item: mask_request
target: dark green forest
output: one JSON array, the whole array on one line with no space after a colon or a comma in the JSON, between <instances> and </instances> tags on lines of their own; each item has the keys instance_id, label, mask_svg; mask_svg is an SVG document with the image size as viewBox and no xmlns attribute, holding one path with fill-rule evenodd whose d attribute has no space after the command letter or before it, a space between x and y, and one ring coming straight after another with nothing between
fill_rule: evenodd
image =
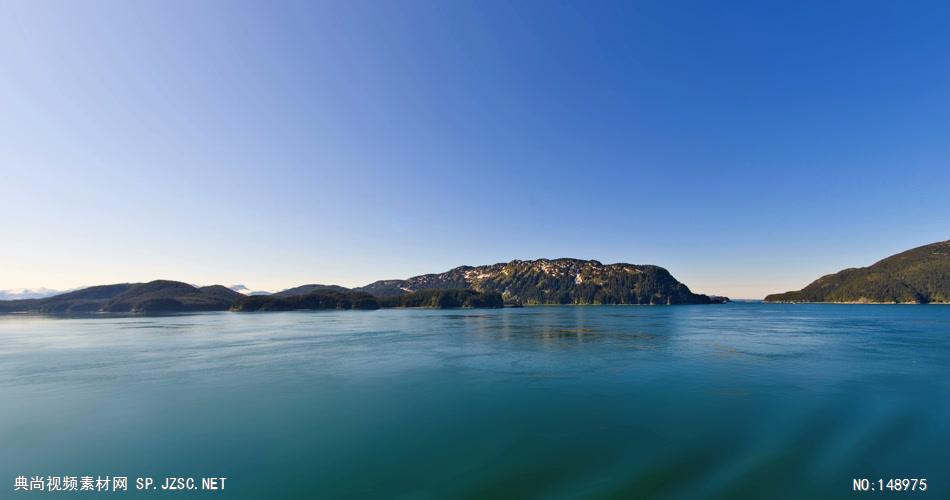
<instances>
[{"instance_id":1,"label":"dark green forest","mask_svg":"<svg viewBox=\"0 0 950 500\"><path fill-rule=\"evenodd\" d=\"M405 295L379 298L365 292L341 291L326 289L320 289L302 295L284 296L254 296L244 297L236 301L231 310L238 311L277 311L300 310L341 309L356 309L369 310L383 308L413 307L446 309L455 308L483 308L500 307L504 305L500 294L494 293L485 294L471 290L425 290Z\"/></svg>"},{"instance_id":2,"label":"dark green forest","mask_svg":"<svg viewBox=\"0 0 950 500\"><path fill-rule=\"evenodd\" d=\"M381 307L417 307L446 309L451 308L499 308L504 306L504 302L500 293L494 292L488 292L484 293L466 289L451 289L447 290L429 289L398 296L383 297L379 298Z\"/></svg>"},{"instance_id":3,"label":"dark green forest","mask_svg":"<svg viewBox=\"0 0 950 500\"><path fill-rule=\"evenodd\" d=\"M263 296L249 296L238 299L230 309L234 311L278 311L301 310L346 309L375 310L380 308L380 304L376 297L364 292L342 291L330 289L320 289L302 295L282 296L271 295Z\"/></svg>"}]
</instances>

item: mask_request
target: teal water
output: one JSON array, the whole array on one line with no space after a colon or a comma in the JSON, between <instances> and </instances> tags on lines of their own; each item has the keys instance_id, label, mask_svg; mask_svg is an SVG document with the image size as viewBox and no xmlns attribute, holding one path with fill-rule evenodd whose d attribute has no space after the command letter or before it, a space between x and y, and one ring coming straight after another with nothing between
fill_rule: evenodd
<instances>
[{"instance_id":1,"label":"teal water","mask_svg":"<svg viewBox=\"0 0 950 500\"><path fill-rule=\"evenodd\" d=\"M15 476L129 476L132 489L135 477L227 477L224 493L198 492L196 496L233 498L851 498L853 478L928 478L927 498L950 498L950 306L798 305L732 304L704 306L537 307L499 310L406 310L207 314L159 317L85 318L0 317L0 482L0 498L39 496L13 491ZM189 494L157 490L141 496L178 499Z\"/></svg>"}]
</instances>

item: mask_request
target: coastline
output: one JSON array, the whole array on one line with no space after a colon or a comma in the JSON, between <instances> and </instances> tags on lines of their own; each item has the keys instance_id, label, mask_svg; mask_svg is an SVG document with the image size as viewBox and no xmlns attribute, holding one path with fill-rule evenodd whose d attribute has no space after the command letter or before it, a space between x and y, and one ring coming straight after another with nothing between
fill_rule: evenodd
<instances>
[{"instance_id":1,"label":"coastline","mask_svg":"<svg viewBox=\"0 0 950 500\"><path fill-rule=\"evenodd\" d=\"M818 304L841 305L950 305L950 302L941 302L937 301L933 302L883 302L861 301L847 301L843 302L815 301L761 301L765 304Z\"/></svg>"}]
</instances>

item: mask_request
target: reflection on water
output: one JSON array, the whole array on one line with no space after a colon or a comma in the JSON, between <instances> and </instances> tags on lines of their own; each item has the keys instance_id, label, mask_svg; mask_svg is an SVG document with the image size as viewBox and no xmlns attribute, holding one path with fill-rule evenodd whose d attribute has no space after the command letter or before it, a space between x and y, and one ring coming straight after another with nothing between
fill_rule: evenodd
<instances>
[{"instance_id":1,"label":"reflection on water","mask_svg":"<svg viewBox=\"0 0 950 500\"><path fill-rule=\"evenodd\" d=\"M18 475L227 475L230 498L324 497L515 498L542 496L565 497L783 498L851 496L851 478L928 477L933 498L950 496L942 480L950 463L945 450L950 446L950 307L729 304L721 306L528 307L523 309L442 311L422 310L346 311L99 318L0 317L0 478L11 482Z\"/></svg>"}]
</instances>

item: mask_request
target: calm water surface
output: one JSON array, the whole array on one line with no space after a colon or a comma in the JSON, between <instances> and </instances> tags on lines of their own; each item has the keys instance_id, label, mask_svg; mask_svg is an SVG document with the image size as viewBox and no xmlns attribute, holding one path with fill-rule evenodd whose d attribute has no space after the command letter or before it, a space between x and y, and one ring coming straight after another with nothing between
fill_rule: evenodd
<instances>
[{"instance_id":1,"label":"calm water surface","mask_svg":"<svg viewBox=\"0 0 950 500\"><path fill-rule=\"evenodd\" d=\"M160 317L86 318L0 317L0 482L0 498L33 496L12 493L15 476L152 476L227 476L226 492L199 496L227 498L705 498L852 498L852 478L928 478L927 498L950 498L950 306L901 306L732 304L721 306L536 307L520 309L447 311L410 310L208 314ZM157 491L142 496L178 499L190 495Z\"/></svg>"}]
</instances>

